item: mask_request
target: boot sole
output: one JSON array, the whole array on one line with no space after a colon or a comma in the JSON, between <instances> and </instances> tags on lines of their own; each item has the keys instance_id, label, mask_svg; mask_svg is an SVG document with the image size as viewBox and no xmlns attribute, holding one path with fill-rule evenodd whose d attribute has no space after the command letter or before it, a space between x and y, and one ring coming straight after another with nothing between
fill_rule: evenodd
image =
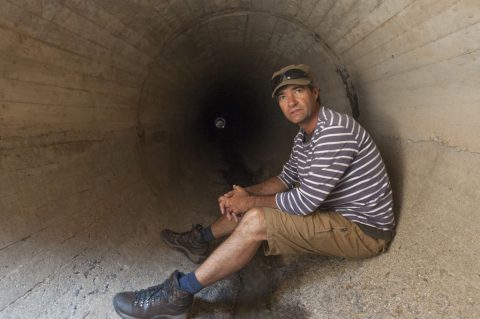
<instances>
[{"instance_id":1,"label":"boot sole","mask_svg":"<svg viewBox=\"0 0 480 319\"><path fill-rule=\"evenodd\" d=\"M175 315L159 315L149 318L150 319L187 319L187 313L183 314ZM135 317L122 313L122 312L115 309L118 315L124 319L143 319L139 317Z\"/></svg>"},{"instance_id":2,"label":"boot sole","mask_svg":"<svg viewBox=\"0 0 480 319\"><path fill-rule=\"evenodd\" d=\"M207 256L203 256L194 254L192 253L187 249L183 246L175 244L170 242L165 238L161 235L162 240L171 248L178 251L182 253L192 262L196 264L200 264L204 261L206 260ZM160 319L162 318L157 318Z\"/></svg>"}]
</instances>

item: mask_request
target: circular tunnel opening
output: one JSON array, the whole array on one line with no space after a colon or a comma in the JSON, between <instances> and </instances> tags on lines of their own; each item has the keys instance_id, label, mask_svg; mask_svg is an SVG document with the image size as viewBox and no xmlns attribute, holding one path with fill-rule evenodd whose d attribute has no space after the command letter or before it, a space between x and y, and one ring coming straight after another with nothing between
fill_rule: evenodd
<instances>
[{"instance_id":1,"label":"circular tunnel opening","mask_svg":"<svg viewBox=\"0 0 480 319\"><path fill-rule=\"evenodd\" d=\"M297 21L273 14L259 11L237 11L203 17L165 42L165 47L150 66L149 75L144 83L139 112L139 124L142 132L146 132L142 149L148 175L165 185L176 182L174 178L166 177L167 171L185 171L185 176L192 176L195 165L197 180L201 180L199 171L219 172L227 185L247 185L278 173L289 154L292 141L298 127L288 122L271 98L270 79L272 73L285 65L297 63L310 64L322 91L322 103L334 105L337 110L352 113L342 77L338 70L339 60L317 34ZM272 31L284 33L281 38L271 38ZM158 143L154 136L162 136L165 143ZM173 146L182 144L181 150ZM216 124L221 123L221 129ZM167 114L169 121L165 121Z\"/></svg>"},{"instance_id":2,"label":"circular tunnel opening","mask_svg":"<svg viewBox=\"0 0 480 319\"><path fill-rule=\"evenodd\" d=\"M265 112L267 108L263 104L254 83L246 81L240 77L231 77L223 79L218 79L204 90L205 94L198 105L198 114L192 128L198 135L195 141L203 145L208 144L209 151L218 153L225 164L221 170L227 184L249 185L255 181L255 174L245 161L244 150L249 144L256 145L255 141L265 134Z\"/></svg>"},{"instance_id":3,"label":"circular tunnel opening","mask_svg":"<svg viewBox=\"0 0 480 319\"><path fill-rule=\"evenodd\" d=\"M261 107L254 94L252 85L245 84L239 81L223 83L220 81L217 85L210 87L199 107L199 126L201 125L201 133L206 141L216 144L225 151L230 150L234 151L238 149L256 135L261 134Z\"/></svg>"}]
</instances>

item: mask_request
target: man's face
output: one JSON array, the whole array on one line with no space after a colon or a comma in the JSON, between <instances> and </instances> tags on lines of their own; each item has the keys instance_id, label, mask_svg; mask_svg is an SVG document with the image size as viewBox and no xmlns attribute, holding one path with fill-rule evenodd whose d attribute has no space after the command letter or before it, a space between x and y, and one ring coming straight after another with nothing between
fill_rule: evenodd
<instances>
[{"instance_id":1,"label":"man's face","mask_svg":"<svg viewBox=\"0 0 480 319\"><path fill-rule=\"evenodd\" d=\"M319 108L317 101L319 92L317 88L311 88L307 86L297 85L288 85L281 89L277 96L278 103L283 113L288 120L293 123L303 127L314 123L315 125L317 120L316 115Z\"/></svg>"}]
</instances>

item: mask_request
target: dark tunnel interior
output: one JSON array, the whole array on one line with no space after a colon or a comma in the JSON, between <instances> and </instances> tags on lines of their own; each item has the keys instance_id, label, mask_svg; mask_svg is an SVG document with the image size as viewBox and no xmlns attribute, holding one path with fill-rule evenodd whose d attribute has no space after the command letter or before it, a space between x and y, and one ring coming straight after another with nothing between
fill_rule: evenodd
<instances>
[{"instance_id":1,"label":"dark tunnel interior","mask_svg":"<svg viewBox=\"0 0 480 319\"><path fill-rule=\"evenodd\" d=\"M199 98L199 114L196 120L189 129L199 137L193 143L209 144L208 149L221 154L226 167L222 172L227 184L250 185L255 181L255 173L248 166L244 158L243 149L248 146L262 147L254 141L263 135L268 119L268 106L262 105L262 101L256 88L255 84L238 77L216 79L214 83L203 91L205 95ZM218 121L223 121L224 125L218 125Z\"/></svg>"}]
</instances>

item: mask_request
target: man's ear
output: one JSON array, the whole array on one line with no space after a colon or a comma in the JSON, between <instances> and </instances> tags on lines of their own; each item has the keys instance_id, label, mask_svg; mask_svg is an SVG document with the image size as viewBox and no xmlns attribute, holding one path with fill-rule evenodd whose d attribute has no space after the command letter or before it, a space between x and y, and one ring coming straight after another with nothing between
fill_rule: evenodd
<instances>
[{"instance_id":1,"label":"man's ear","mask_svg":"<svg viewBox=\"0 0 480 319\"><path fill-rule=\"evenodd\" d=\"M319 98L320 91L318 87L314 86L312 86L312 93L314 94L315 100L318 100Z\"/></svg>"}]
</instances>

